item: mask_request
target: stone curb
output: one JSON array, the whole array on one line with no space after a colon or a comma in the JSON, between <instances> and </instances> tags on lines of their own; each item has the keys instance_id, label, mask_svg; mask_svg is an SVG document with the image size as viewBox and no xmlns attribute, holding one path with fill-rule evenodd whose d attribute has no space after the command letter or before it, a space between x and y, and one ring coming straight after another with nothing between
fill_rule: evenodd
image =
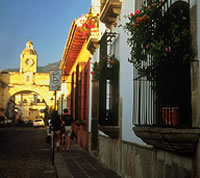
<instances>
[{"instance_id":1,"label":"stone curb","mask_svg":"<svg viewBox=\"0 0 200 178\"><path fill-rule=\"evenodd\" d=\"M57 175L58 178L73 178L73 177L70 172L67 166L61 153L57 152L55 152L54 163L56 169Z\"/></svg>"}]
</instances>

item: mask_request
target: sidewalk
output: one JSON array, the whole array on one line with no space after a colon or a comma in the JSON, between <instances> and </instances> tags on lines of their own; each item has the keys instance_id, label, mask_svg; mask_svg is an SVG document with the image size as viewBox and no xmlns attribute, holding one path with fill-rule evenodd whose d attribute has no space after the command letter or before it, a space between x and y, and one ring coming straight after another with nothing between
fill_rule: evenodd
<instances>
[{"instance_id":1,"label":"sidewalk","mask_svg":"<svg viewBox=\"0 0 200 178\"><path fill-rule=\"evenodd\" d=\"M77 144L72 143L71 150L70 152L55 152L55 156L54 161L57 173L58 178L121 178L121 177L111 170L102 165L96 158L90 155L90 153L84 150Z\"/></svg>"}]
</instances>

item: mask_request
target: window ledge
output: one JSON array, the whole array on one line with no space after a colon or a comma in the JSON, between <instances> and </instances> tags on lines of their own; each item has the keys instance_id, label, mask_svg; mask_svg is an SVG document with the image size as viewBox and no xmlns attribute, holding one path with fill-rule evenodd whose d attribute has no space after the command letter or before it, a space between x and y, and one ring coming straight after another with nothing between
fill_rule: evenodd
<instances>
[{"instance_id":1,"label":"window ledge","mask_svg":"<svg viewBox=\"0 0 200 178\"><path fill-rule=\"evenodd\" d=\"M119 126L99 126L99 130L100 130L110 137L116 139L120 138L119 137Z\"/></svg>"},{"instance_id":2,"label":"window ledge","mask_svg":"<svg viewBox=\"0 0 200 178\"><path fill-rule=\"evenodd\" d=\"M161 148L167 150L182 153L194 153L196 149L196 145L198 141L199 135L200 137L200 129L185 129L165 128L160 128L140 127L134 127L133 129L136 135L141 138L144 142L155 147Z\"/></svg>"}]
</instances>

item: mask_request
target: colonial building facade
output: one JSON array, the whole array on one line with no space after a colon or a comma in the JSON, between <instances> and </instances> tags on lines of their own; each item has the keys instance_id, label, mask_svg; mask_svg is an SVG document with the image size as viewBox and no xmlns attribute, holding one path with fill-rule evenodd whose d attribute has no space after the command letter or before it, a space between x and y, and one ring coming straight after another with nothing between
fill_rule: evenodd
<instances>
[{"instance_id":1,"label":"colonial building facade","mask_svg":"<svg viewBox=\"0 0 200 178\"><path fill-rule=\"evenodd\" d=\"M83 128L84 123L81 114L81 106L85 106L86 118L86 125L85 129L88 134L88 142L84 148L97 153L100 160L109 167L116 171L123 177L149 178L188 177L200 177L200 146L199 139L200 133L199 129L200 125L199 93L200 89L199 84L199 54L200 50L199 45L200 38L199 29L200 25L199 16L200 2L195 0L153 1L145 1L149 4L145 4L138 0L134 1L130 0L108 0L104 1L96 0L92 0L92 5L90 15L86 15L80 26L76 24L76 33L72 25L66 45L61 65L62 71L68 75L69 85L70 89L68 94L73 116L78 119L79 131ZM155 32L150 35L155 35L153 39L149 39L140 44L140 42L146 37L147 25L144 30L140 40L135 43L132 40L127 43L132 34L125 32L123 27L131 20L135 17L140 17L136 20L137 24L132 23L130 29L137 27L138 23L143 23L151 17L148 9L159 7L154 13L153 18L156 17L148 27ZM99 25L88 24L86 20L93 15L99 20ZM84 70L87 75L86 80L81 73L79 61L86 59L87 62L82 65ZM131 49L138 45L140 49L137 56ZM79 52L71 58L70 51L75 50ZM156 53L151 49L155 49L158 51L160 47L164 47L162 52ZM81 105L81 100L78 96L86 96L82 101L83 105ZM186 32L188 34L187 43L184 42ZM142 54L143 62L137 63ZM79 42L75 43L77 38L76 34L79 34ZM86 90L84 86L80 89L81 84L87 84ZM163 37L167 40L167 46L163 45L165 41ZM81 138L79 134L79 144L82 145ZM86 58L83 54L87 53L87 49L89 53ZM158 46L154 45L156 38ZM148 16L145 16L144 12L148 12ZM153 67L154 70L145 70ZM154 64L156 58L159 62ZM135 58L130 58L133 53ZM191 49L190 53L186 49ZM164 56L159 54L164 52ZM135 45L130 46L131 42ZM87 95L81 95L82 92ZM94 31L95 27L98 32ZM182 40L180 44L178 40ZM85 26L89 27L87 30ZM155 58L160 55L161 57Z\"/></svg>"},{"instance_id":2,"label":"colonial building facade","mask_svg":"<svg viewBox=\"0 0 200 178\"><path fill-rule=\"evenodd\" d=\"M67 76L65 81L67 85L67 107L70 113L75 121L74 130L77 136L77 141L84 149L88 150L89 126L89 92L90 86L89 82L90 74L90 54L88 50L87 51L86 40L82 36L81 27L82 23L85 19L85 15L73 21L70 30L68 39L67 39L62 59L60 66L60 68L64 76Z\"/></svg>"}]
</instances>

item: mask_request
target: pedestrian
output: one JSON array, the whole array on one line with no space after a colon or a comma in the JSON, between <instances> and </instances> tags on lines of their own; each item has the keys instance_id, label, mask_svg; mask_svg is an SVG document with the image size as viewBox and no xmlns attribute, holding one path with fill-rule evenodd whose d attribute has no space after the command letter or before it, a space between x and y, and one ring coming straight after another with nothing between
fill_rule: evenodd
<instances>
[{"instance_id":1,"label":"pedestrian","mask_svg":"<svg viewBox=\"0 0 200 178\"><path fill-rule=\"evenodd\" d=\"M55 144L57 151L60 151L60 145L61 129L61 122L60 118L58 114L58 111L54 110L56 111L53 111L51 119L52 127L52 131L54 132L54 136L55 140L54 138L54 143L52 144Z\"/></svg>"},{"instance_id":2,"label":"pedestrian","mask_svg":"<svg viewBox=\"0 0 200 178\"><path fill-rule=\"evenodd\" d=\"M71 143L72 126L74 120L73 120L72 116L68 113L68 109L64 109L63 112L64 110L64 115L62 116L62 120L65 128L65 132L62 136L62 150L65 151L65 141L67 138L67 147L66 151L70 151Z\"/></svg>"},{"instance_id":3,"label":"pedestrian","mask_svg":"<svg viewBox=\"0 0 200 178\"><path fill-rule=\"evenodd\" d=\"M64 146L63 141L65 141L65 124L62 119L62 115L60 118L61 122L61 136L62 146L63 144Z\"/></svg>"}]
</instances>

